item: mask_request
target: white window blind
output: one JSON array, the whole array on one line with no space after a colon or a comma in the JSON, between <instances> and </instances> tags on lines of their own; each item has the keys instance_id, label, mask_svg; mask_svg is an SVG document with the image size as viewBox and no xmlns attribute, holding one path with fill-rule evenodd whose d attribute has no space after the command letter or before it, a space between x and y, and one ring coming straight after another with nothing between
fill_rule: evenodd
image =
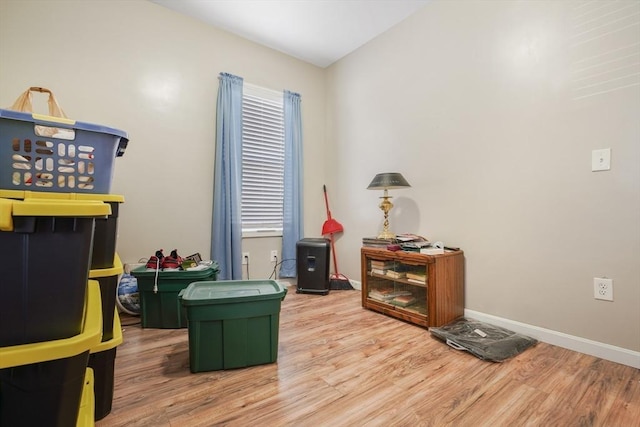
<instances>
[{"instance_id":1,"label":"white window blind","mask_svg":"<svg viewBox=\"0 0 640 427\"><path fill-rule=\"evenodd\" d=\"M243 143L242 166L242 226L243 232L264 231L272 230L281 232L283 219L284 165L284 131L283 98L282 93L258 87L245 83L243 90Z\"/></svg>"}]
</instances>

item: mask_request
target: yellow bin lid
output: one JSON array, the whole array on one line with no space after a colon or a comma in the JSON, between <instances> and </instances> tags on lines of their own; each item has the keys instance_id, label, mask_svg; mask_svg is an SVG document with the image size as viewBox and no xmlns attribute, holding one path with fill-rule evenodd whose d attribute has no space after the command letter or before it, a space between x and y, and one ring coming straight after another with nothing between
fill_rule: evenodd
<instances>
[{"instance_id":1,"label":"yellow bin lid","mask_svg":"<svg viewBox=\"0 0 640 427\"><path fill-rule=\"evenodd\" d=\"M73 193L40 192L25 190L10 190L0 189L0 198L16 199L20 200L33 199L44 199L67 200L87 200L107 202L111 202L124 203L124 195L108 194Z\"/></svg>"},{"instance_id":2,"label":"yellow bin lid","mask_svg":"<svg viewBox=\"0 0 640 427\"><path fill-rule=\"evenodd\" d=\"M95 348L101 344L102 334L102 314L101 297L99 283L94 280L89 280L88 285L82 333L71 338L12 346L0 347L0 369L31 364L72 357Z\"/></svg>"},{"instance_id":3,"label":"yellow bin lid","mask_svg":"<svg viewBox=\"0 0 640 427\"><path fill-rule=\"evenodd\" d=\"M93 269L89 271L89 278L93 279L98 278L109 277L122 274L124 270L123 265L120 258L117 252L114 257L114 263L112 268L97 269Z\"/></svg>"},{"instance_id":4,"label":"yellow bin lid","mask_svg":"<svg viewBox=\"0 0 640 427\"><path fill-rule=\"evenodd\" d=\"M0 198L0 231L13 231L13 217L19 216L40 217L108 217L111 213L111 206L100 201L86 200L67 200L45 199L30 199L20 200Z\"/></svg>"},{"instance_id":5,"label":"yellow bin lid","mask_svg":"<svg viewBox=\"0 0 640 427\"><path fill-rule=\"evenodd\" d=\"M97 353L113 349L119 345L123 342L123 334L121 324L117 310L117 309L114 310L113 333L113 338L107 341L102 342L98 345L90 349L91 354Z\"/></svg>"}]
</instances>

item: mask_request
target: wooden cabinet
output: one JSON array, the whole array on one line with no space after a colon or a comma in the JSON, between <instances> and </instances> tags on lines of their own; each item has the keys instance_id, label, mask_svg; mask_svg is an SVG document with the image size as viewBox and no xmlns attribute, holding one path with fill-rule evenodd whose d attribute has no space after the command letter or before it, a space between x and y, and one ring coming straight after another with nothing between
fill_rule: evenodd
<instances>
[{"instance_id":1,"label":"wooden cabinet","mask_svg":"<svg viewBox=\"0 0 640 427\"><path fill-rule=\"evenodd\" d=\"M425 255L414 252L399 251L395 252L377 248L363 247L361 251L362 285L362 306L424 327L442 326L463 315L464 307L464 251L447 251L443 254L435 255Z\"/></svg>"}]
</instances>

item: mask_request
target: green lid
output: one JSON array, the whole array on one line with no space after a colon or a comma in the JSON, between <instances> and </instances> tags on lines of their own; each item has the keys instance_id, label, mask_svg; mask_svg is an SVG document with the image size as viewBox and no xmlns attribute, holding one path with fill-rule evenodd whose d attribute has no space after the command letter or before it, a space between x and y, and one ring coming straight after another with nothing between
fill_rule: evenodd
<instances>
[{"instance_id":1,"label":"green lid","mask_svg":"<svg viewBox=\"0 0 640 427\"><path fill-rule=\"evenodd\" d=\"M193 282L180 294L184 305L193 305L220 304L232 302L240 302L269 299L280 299L284 297L286 293L286 288L274 280L231 280L227 281L207 281Z\"/></svg>"},{"instance_id":2,"label":"green lid","mask_svg":"<svg viewBox=\"0 0 640 427\"><path fill-rule=\"evenodd\" d=\"M181 270L176 269L166 270L161 270L158 272L158 276L163 279L170 280L178 280L182 281L186 279L195 279L206 278L218 273L219 268L217 262L213 261L211 265L205 267L201 266L195 269ZM147 269L146 265L143 265L131 270L131 274L137 278L155 278L156 274L156 269Z\"/></svg>"}]
</instances>

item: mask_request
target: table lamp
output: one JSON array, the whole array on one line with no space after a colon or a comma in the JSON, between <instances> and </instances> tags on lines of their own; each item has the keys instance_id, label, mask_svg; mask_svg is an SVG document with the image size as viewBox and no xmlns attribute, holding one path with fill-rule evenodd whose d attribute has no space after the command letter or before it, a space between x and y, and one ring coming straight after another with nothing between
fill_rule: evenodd
<instances>
[{"instance_id":1,"label":"table lamp","mask_svg":"<svg viewBox=\"0 0 640 427\"><path fill-rule=\"evenodd\" d=\"M381 239L391 239L395 238L395 234L389 231L389 224L388 215L393 206L390 200L391 196L388 195L388 189L397 189L410 187L410 185L402 175L402 174L393 172L395 173L380 173L375 176L367 188L367 189L374 190L384 189L384 195L380 197L382 200L379 206L384 213L383 231L377 237Z\"/></svg>"}]
</instances>

